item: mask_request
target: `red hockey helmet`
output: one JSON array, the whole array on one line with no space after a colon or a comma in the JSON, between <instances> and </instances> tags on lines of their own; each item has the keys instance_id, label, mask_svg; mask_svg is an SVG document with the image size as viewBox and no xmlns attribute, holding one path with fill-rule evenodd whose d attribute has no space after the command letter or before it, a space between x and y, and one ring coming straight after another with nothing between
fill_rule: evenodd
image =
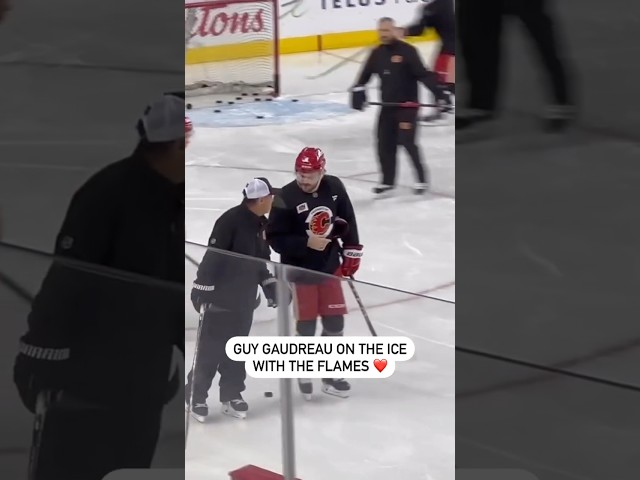
<instances>
[{"instance_id":1,"label":"red hockey helmet","mask_svg":"<svg viewBox=\"0 0 640 480\"><path fill-rule=\"evenodd\" d=\"M185 116L185 134L186 144L188 145L190 139L193 134L193 125L191 121L188 117Z\"/></svg>"},{"instance_id":2,"label":"red hockey helmet","mask_svg":"<svg viewBox=\"0 0 640 480\"><path fill-rule=\"evenodd\" d=\"M325 169L326 163L325 155L321 149L314 147L305 147L298 155L295 162L295 172L310 172L321 171Z\"/></svg>"}]
</instances>

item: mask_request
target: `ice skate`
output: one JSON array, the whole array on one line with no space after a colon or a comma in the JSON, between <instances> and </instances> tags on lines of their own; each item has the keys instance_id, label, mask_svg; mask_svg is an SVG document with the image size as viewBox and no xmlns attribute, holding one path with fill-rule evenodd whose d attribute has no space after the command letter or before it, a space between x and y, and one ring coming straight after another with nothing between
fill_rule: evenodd
<instances>
[{"instance_id":1,"label":"ice skate","mask_svg":"<svg viewBox=\"0 0 640 480\"><path fill-rule=\"evenodd\" d=\"M222 402L222 413L234 417L234 418L245 419L247 415L248 409L248 404L240 397L227 402Z\"/></svg>"},{"instance_id":2,"label":"ice skate","mask_svg":"<svg viewBox=\"0 0 640 480\"><path fill-rule=\"evenodd\" d=\"M189 409L188 404L185 404L185 410L196 420L201 423L205 423L207 419L208 415L208 407L206 403L197 403L193 405L190 412Z\"/></svg>"},{"instance_id":3,"label":"ice skate","mask_svg":"<svg viewBox=\"0 0 640 480\"><path fill-rule=\"evenodd\" d=\"M576 118L576 110L574 106L570 105L559 105L551 105L546 108L543 117L543 127L545 131L553 133L559 133L565 131L573 122Z\"/></svg>"},{"instance_id":4,"label":"ice skate","mask_svg":"<svg viewBox=\"0 0 640 480\"><path fill-rule=\"evenodd\" d=\"M417 182L419 183L414 184L413 191L416 195L423 195L428 192L429 187L428 183L423 183Z\"/></svg>"},{"instance_id":5,"label":"ice skate","mask_svg":"<svg viewBox=\"0 0 640 480\"><path fill-rule=\"evenodd\" d=\"M346 380L342 379L322 379L322 390L324 393L342 398L348 398L351 388L350 384Z\"/></svg>"},{"instance_id":6,"label":"ice skate","mask_svg":"<svg viewBox=\"0 0 640 480\"><path fill-rule=\"evenodd\" d=\"M313 389L313 384L311 380L312 379L298 379L298 383L300 391L305 399L305 400L309 401L312 399Z\"/></svg>"},{"instance_id":7,"label":"ice skate","mask_svg":"<svg viewBox=\"0 0 640 480\"><path fill-rule=\"evenodd\" d=\"M389 185L380 184L378 185L372 189L372 191L376 196L376 198L385 198L389 196L390 196L394 189L394 187Z\"/></svg>"},{"instance_id":8,"label":"ice skate","mask_svg":"<svg viewBox=\"0 0 640 480\"><path fill-rule=\"evenodd\" d=\"M207 418L209 413L208 408L206 401L201 399L191 398L191 385L187 384L185 387L185 411L191 415L194 419L201 423L205 422ZM189 409L189 405L191 405L191 409Z\"/></svg>"}]
</instances>

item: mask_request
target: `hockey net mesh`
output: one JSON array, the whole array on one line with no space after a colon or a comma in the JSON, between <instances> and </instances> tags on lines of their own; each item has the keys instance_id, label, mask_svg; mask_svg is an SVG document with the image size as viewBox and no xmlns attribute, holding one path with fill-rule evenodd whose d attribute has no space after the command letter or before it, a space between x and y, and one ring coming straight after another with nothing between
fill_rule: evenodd
<instances>
[{"instance_id":1,"label":"hockey net mesh","mask_svg":"<svg viewBox=\"0 0 640 480\"><path fill-rule=\"evenodd\" d=\"M277 19L277 0L240 0L214 1L191 3L185 5L185 91L187 96L208 95L246 94L277 95L276 79L278 74L277 49L278 36Z\"/></svg>"}]
</instances>

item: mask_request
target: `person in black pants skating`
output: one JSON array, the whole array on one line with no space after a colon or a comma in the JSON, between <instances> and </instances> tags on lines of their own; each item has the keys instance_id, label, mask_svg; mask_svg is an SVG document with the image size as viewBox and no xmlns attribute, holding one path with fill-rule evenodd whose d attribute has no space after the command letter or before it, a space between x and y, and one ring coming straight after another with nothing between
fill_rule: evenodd
<instances>
[{"instance_id":1,"label":"person in black pants skating","mask_svg":"<svg viewBox=\"0 0 640 480\"><path fill-rule=\"evenodd\" d=\"M266 178L255 178L244 187L242 203L224 213L216 222L209 240L209 247L199 267L191 294L191 298L195 309L204 313L195 370L189 373L185 394L186 407L191 407L191 413L198 421L204 421L208 414L207 397L216 373L220 373L219 390L223 413L243 419L249 408L241 394L245 389L246 370L244 362L231 361L225 354L225 344L231 337L249 335L256 306L257 287L261 285L269 306L276 307L276 282L263 260L270 259L270 249L265 239L266 215L270 212L275 192ZM243 258L226 254L221 250L256 258Z\"/></svg>"},{"instance_id":2,"label":"person in black pants skating","mask_svg":"<svg viewBox=\"0 0 640 480\"><path fill-rule=\"evenodd\" d=\"M372 190L376 194L382 194L393 190L396 185L396 175L397 149L398 145L403 146L407 152L415 169L417 182L414 187L415 193L421 194L427 191L429 181L428 174L423 162L420 150L416 143L416 134L418 111L418 82L423 83L434 95L436 101L444 107L446 96L436 74L425 67L416 48L409 44L396 38L396 27L393 19L386 17L378 21L378 32L381 44L372 51L351 91L351 107L357 110L363 110L367 103L365 86L375 73L380 79L380 92L383 105L380 110L377 128L377 148L382 177L381 183Z\"/></svg>"},{"instance_id":3,"label":"person in black pants skating","mask_svg":"<svg viewBox=\"0 0 640 480\"><path fill-rule=\"evenodd\" d=\"M456 129L462 129L493 118L497 114L500 83L501 53L501 43L503 20L505 16L514 16L520 19L531 38L539 56L548 80L550 101L545 116L545 125L551 130L560 130L567 126L574 116L574 104L568 72L568 63L558 36L554 18L550 9L548 0L493 0L485 2L479 2L475 0L459 0L458 8L459 28L462 51L470 87L470 95L468 101L469 111L456 114Z\"/></svg>"},{"instance_id":4,"label":"person in black pants skating","mask_svg":"<svg viewBox=\"0 0 640 480\"><path fill-rule=\"evenodd\" d=\"M430 0L422 3L419 19L406 27L397 29L398 38L421 36L427 28L433 28L440 38L441 44L434 68L440 82L443 86L447 99L447 104L453 106L453 98L455 94L455 74L456 22L454 6L454 0ZM430 121L440 119L442 115L441 111L435 114L423 117L421 121ZM452 108L450 113L454 113Z\"/></svg>"}]
</instances>

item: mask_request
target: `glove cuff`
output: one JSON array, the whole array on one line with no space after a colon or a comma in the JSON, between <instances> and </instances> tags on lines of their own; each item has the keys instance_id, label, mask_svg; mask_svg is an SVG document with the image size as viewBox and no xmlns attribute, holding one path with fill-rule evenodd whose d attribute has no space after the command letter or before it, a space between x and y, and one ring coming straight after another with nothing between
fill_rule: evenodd
<instances>
[{"instance_id":1,"label":"glove cuff","mask_svg":"<svg viewBox=\"0 0 640 480\"><path fill-rule=\"evenodd\" d=\"M41 347L29 344L23 341L19 342L19 353L30 358L38 360L57 361L64 361L70 359L70 348Z\"/></svg>"},{"instance_id":2,"label":"glove cuff","mask_svg":"<svg viewBox=\"0 0 640 480\"><path fill-rule=\"evenodd\" d=\"M361 245L350 245L348 246L344 246L343 250L343 254L345 258L361 258L363 255L363 246Z\"/></svg>"},{"instance_id":3,"label":"glove cuff","mask_svg":"<svg viewBox=\"0 0 640 480\"><path fill-rule=\"evenodd\" d=\"M195 282L193 284L193 289L200 291L208 292L216 290L214 285L202 285Z\"/></svg>"}]
</instances>

